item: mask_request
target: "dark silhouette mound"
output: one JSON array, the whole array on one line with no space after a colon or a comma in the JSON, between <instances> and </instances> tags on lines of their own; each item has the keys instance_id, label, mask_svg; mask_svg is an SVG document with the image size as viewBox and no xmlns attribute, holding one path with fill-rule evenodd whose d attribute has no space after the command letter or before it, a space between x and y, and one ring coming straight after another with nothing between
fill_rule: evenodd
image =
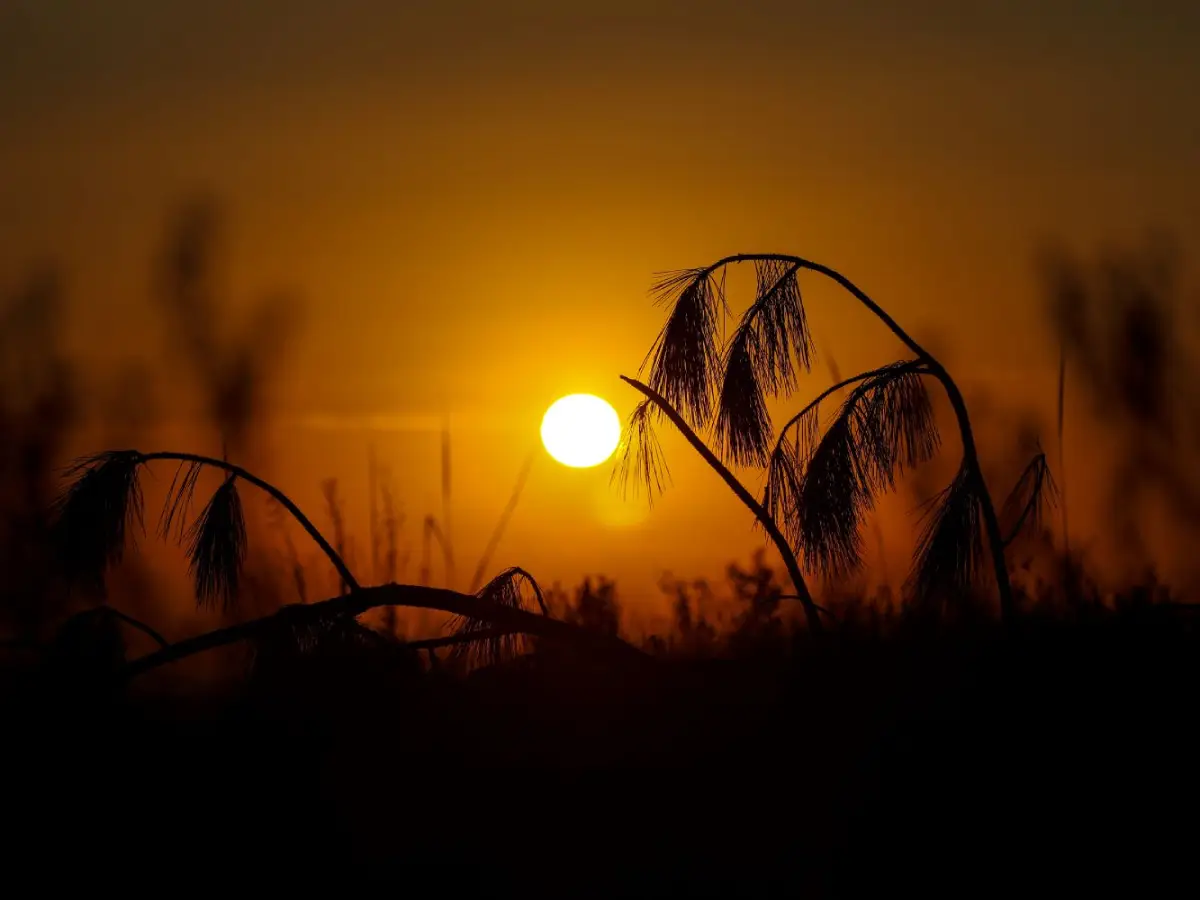
<instances>
[{"instance_id":1,"label":"dark silhouette mound","mask_svg":"<svg viewBox=\"0 0 1200 900\"><path fill-rule=\"evenodd\" d=\"M464 674L450 662L431 669L403 642L332 632L307 646L258 644L248 675L219 692L167 695L148 682L117 690L100 675L111 660L64 645L37 667L11 667L5 716L9 871L43 872L46 862L116 881L143 869L284 883L442 884L574 896L678 890L689 895L803 889L817 895L942 888L957 894L1032 888L1073 892L1122 884L1142 892L1186 874L1198 741L1192 719L1200 644L1190 610L1131 596L1118 611L1026 616L1016 631L982 623L846 625L823 641L745 635L704 658L663 650L653 667L583 658L556 644ZM76 646L102 646L97 630Z\"/></svg>"}]
</instances>

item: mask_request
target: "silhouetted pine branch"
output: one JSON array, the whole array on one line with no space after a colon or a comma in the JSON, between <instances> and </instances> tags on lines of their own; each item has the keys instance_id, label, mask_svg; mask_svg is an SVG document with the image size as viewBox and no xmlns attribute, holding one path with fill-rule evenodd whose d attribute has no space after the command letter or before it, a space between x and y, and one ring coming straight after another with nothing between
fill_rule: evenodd
<instances>
[{"instance_id":1,"label":"silhouetted pine branch","mask_svg":"<svg viewBox=\"0 0 1200 900\"><path fill-rule=\"evenodd\" d=\"M960 390L945 368L884 310L845 276L819 263L785 254L736 254L705 267L668 273L651 288L657 300L670 306L668 318L651 351L649 387L661 401L654 401L694 445L719 473L726 464L767 467L767 488L760 523L791 517L789 532L817 569L832 572L856 565L861 557L859 529L877 491L894 486L898 472L933 455L939 443L922 377L931 376L942 384L956 417L963 449L963 474L976 500L992 558L1002 616L1010 620L1014 610L999 521L981 469L969 415ZM797 280L800 271L811 271L833 280L873 313L917 358L867 374L852 393L823 439L806 455L796 441L785 451L782 438L769 454L771 427L767 399L785 396L794 388L797 370L811 367L813 347ZM723 347L717 343L731 314L723 288L726 267L743 262L753 262L757 276L756 297ZM710 425L715 397L714 454L693 433ZM813 423L802 416L796 427L811 435ZM796 584L798 596L809 595L806 585ZM722 476L738 494L733 479ZM784 556L795 556L790 544ZM806 608L811 623L818 618Z\"/></svg>"},{"instance_id":2,"label":"silhouetted pine branch","mask_svg":"<svg viewBox=\"0 0 1200 900\"><path fill-rule=\"evenodd\" d=\"M721 313L724 307L723 286L716 281L709 270L686 270L664 274L653 285L652 292L658 303L671 306L669 317L647 360L651 361L650 386L690 420L695 427L703 427L710 418L715 381L720 365L720 355L717 344Z\"/></svg>"},{"instance_id":3,"label":"silhouetted pine branch","mask_svg":"<svg viewBox=\"0 0 1200 900\"><path fill-rule=\"evenodd\" d=\"M804 609L809 629L818 634L822 629L819 612L813 602L793 551L774 520L767 511L708 447L669 402L650 387L632 378L621 375L621 379L636 389L668 419L751 512L764 529L780 553Z\"/></svg>"},{"instance_id":4,"label":"silhouetted pine branch","mask_svg":"<svg viewBox=\"0 0 1200 900\"><path fill-rule=\"evenodd\" d=\"M618 482L626 496L631 485L645 484L648 502L652 504L655 496L663 491L670 478L661 447L654 429L654 417L661 414L650 399L644 399L635 407L628 420L617 465L614 469L610 481Z\"/></svg>"},{"instance_id":5,"label":"silhouetted pine branch","mask_svg":"<svg viewBox=\"0 0 1200 900\"><path fill-rule=\"evenodd\" d=\"M246 545L245 525L236 485L237 479L253 485L275 499L308 532L352 590L359 585L342 558L294 503L278 489L228 461L191 454L167 452L143 453L129 450L108 452L81 459L65 472L69 482L54 504L53 538L62 569L69 579L103 587L105 570L121 561L126 544L135 540L129 525L144 529L142 492L138 478L141 467L159 460L182 463L169 489L159 522L159 531L165 538L173 534L187 546L199 604L210 605L219 597L230 603L239 578ZM183 528L202 468L218 469L228 475L195 522Z\"/></svg>"},{"instance_id":6,"label":"silhouetted pine branch","mask_svg":"<svg viewBox=\"0 0 1200 900\"><path fill-rule=\"evenodd\" d=\"M773 260L756 262L758 285L755 301L745 313L724 354L724 372L719 390L715 437L726 458L738 465L761 466L765 464L772 436L771 420L766 406L767 396L787 396L796 386L796 367L810 370L813 347L796 276L798 267Z\"/></svg>"},{"instance_id":7,"label":"silhouetted pine branch","mask_svg":"<svg viewBox=\"0 0 1200 900\"><path fill-rule=\"evenodd\" d=\"M522 494L529 475L537 456L536 448L526 457L505 507L486 545L472 578L470 589L473 592L478 590L491 559L503 536Z\"/></svg>"},{"instance_id":8,"label":"silhouetted pine branch","mask_svg":"<svg viewBox=\"0 0 1200 900\"><path fill-rule=\"evenodd\" d=\"M492 665L516 657L524 648L524 636L517 633L496 632L491 621L468 615L458 615L448 626L451 633L467 640L455 647L454 655L476 665ZM524 570L514 567L500 573L475 594L484 603L510 609L531 611L531 602L526 598L523 588L528 587L543 616L548 616L549 612L541 591L535 580Z\"/></svg>"},{"instance_id":9,"label":"silhouetted pine branch","mask_svg":"<svg viewBox=\"0 0 1200 900\"><path fill-rule=\"evenodd\" d=\"M204 467L200 462L181 462L168 490L167 499L160 516L159 533L165 539L170 539L173 530L177 532L177 538L181 543L185 538L185 522L192 504L199 477Z\"/></svg>"},{"instance_id":10,"label":"silhouetted pine branch","mask_svg":"<svg viewBox=\"0 0 1200 900\"><path fill-rule=\"evenodd\" d=\"M762 376L763 359L767 356L760 343L761 337L752 328L739 328L730 344L724 359L724 375L720 390L715 428L715 440L724 457L736 465L759 466L765 464L771 435L771 423Z\"/></svg>"},{"instance_id":11,"label":"silhouetted pine branch","mask_svg":"<svg viewBox=\"0 0 1200 900\"><path fill-rule=\"evenodd\" d=\"M302 652L314 642L374 639L355 619L372 608L402 605L451 613L462 633L443 642L482 650L486 658L499 659L516 645L515 634L528 634L643 660L646 655L615 637L597 635L550 617L540 590L526 571L509 568L474 596L443 589L392 584L375 588L362 588L344 562L306 516L280 490L242 468L222 460L185 453L121 451L88 456L67 471L71 480L56 504L55 531L66 572L102 580L107 567L120 561L131 520L142 524L142 498L138 484L139 468L159 459L222 470L227 476L185 535L200 604L211 604L219 598L229 603L235 595L246 548L246 531L237 485L240 480L260 488L293 516L325 553L350 589L346 595L318 603L288 605L275 614L166 646L123 667L118 674L125 678L206 650L244 640L283 652ZM165 502L159 529L169 536L175 520L185 515L196 483L194 468L179 469ZM522 584L531 589L541 614L528 611L521 591ZM165 643L157 633L143 626L161 644Z\"/></svg>"},{"instance_id":12,"label":"silhouetted pine branch","mask_svg":"<svg viewBox=\"0 0 1200 900\"><path fill-rule=\"evenodd\" d=\"M143 459L135 450L109 451L80 459L65 471L70 483L54 502L52 536L64 572L69 579L82 581L103 590L105 569L121 562L127 543L136 540L130 529L143 527L144 500L139 480L139 469Z\"/></svg>"},{"instance_id":13,"label":"silhouetted pine branch","mask_svg":"<svg viewBox=\"0 0 1200 900\"><path fill-rule=\"evenodd\" d=\"M923 367L911 361L880 368L861 377L822 436L817 440L819 398L789 424L793 438L789 442L787 430L781 435L769 467L768 494L789 535L803 551L809 567L828 575L843 575L861 565L862 526L879 492L894 489L898 474L931 458L939 443L931 405L922 381Z\"/></svg>"},{"instance_id":14,"label":"silhouetted pine branch","mask_svg":"<svg viewBox=\"0 0 1200 900\"><path fill-rule=\"evenodd\" d=\"M246 552L247 534L241 501L238 493L236 476L231 475L219 487L201 514L188 531L186 548L194 581L197 602L203 607L214 607L219 599L225 609L232 607L235 601Z\"/></svg>"},{"instance_id":15,"label":"silhouetted pine branch","mask_svg":"<svg viewBox=\"0 0 1200 900\"><path fill-rule=\"evenodd\" d=\"M944 598L967 595L978 582L978 572L983 554L983 534L981 509L973 482L964 465L949 485L927 503L925 524L920 535L908 586L919 603L939 604Z\"/></svg>"}]
</instances>

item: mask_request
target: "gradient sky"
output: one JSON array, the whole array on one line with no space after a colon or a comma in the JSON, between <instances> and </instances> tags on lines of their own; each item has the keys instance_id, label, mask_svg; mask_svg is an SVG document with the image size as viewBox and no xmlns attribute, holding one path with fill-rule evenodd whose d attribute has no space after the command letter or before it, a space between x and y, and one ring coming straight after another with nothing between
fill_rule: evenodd
<instances>
[{"instance_id":1,"label":"gradient sky","mask_svg":"<svg viewBox=\"0 0 1200 900\"><path fill-rule=\"evenodd\" d=\"M235 307L274 287L294 287L305 301L302 328L279 375L268 469L307 505L319 504L318 478L343 478L352 516L364 515L366 429L372 429L413 516L436 510L439 416L449 413L455 438L455 532L465 559L478 553L534 440L541 412L557 395L584 390L606 395L624 414L634 402L616 375L636 371L662 320L645 296L653 271L702 264L732 251L796 251L846 272L919 336L932 338L969 377L1018 394L1052 382L1055 359L1046 337L1031 260L1042 239L1059 238L1081 247L1138 237L1147 225L1173 228L1189 247L1200 230L1199 5L1189 1L1058 0L956 3L472 2L53 0L5 0L0 15L0 287L13 285L30 262L51 257L64 265L73 301L69 340L80 360L101 373L135 358L159 366L160 327L147 296L150 259L173 204L197 189L216 193L229 213L228 278ZM601 570L645 586L663 569L710 575L756 544L745 516L680 444L667 442L676 485L652 513L609 492L608 469L571 473L541 458L496 564L520 563L547 581ZM889 360L899 351L881 328L826 286L808 293L818 341L846 371ZM803 395L829 383L820 365Z\"/></svg>"}]
</instances>

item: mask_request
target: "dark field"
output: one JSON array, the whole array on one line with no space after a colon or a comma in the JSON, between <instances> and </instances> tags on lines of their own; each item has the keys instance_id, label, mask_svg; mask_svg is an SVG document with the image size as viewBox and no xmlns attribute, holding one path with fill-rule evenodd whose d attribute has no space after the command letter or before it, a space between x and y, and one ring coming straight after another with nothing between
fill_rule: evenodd
<instances>
[{"instance_id":1,"label":"dark field","mask_svg":"<svg viewBox=\"0 0 1200 900\"><path fill-rule=\"evenodd\" d=\"M1032 613L1009 633L990 623L925 625L910 619L845 627L823 646L780 636L709 646L704 658L677 648L643 665L564 653L554 647L464 675L393 642L327 642L302 655L259 657L249 676L217 694L180 698L146 689L107 693L92 675L11 670L6 692L7 864L12 871L59 871L65 881L183 885L195 879L218 878L224 885L379 884L418 890L458 889L557 895L803 892L819 896L938 888L967 896L994 890L1068 893L1114 887L1136 891L1190 884L1197 740L1192 722L1198 663L1194 610L1132 598L1117 612Z\"/></svg>"}]
</instances>

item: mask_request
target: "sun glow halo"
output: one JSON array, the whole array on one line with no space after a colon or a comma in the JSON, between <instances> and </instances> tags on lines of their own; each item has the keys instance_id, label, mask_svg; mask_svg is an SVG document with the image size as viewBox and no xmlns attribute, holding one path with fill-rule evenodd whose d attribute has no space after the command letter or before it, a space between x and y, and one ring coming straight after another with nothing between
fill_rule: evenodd
<instances>
[{"instance_id":1,"label":"sun glow halo","mask_svg":"<svg viewBox=\"0 0 1200 900\"><path fill-rule=\"evenodd\" d=\"M571 394L556 400L546 411L541 424L541 439L548 453L557 461L569 467L584 468L596 466L608 459L618 446L621 434L620 420L612 406L600 397L588 394Z\"/></svg>"}]
</instances>

